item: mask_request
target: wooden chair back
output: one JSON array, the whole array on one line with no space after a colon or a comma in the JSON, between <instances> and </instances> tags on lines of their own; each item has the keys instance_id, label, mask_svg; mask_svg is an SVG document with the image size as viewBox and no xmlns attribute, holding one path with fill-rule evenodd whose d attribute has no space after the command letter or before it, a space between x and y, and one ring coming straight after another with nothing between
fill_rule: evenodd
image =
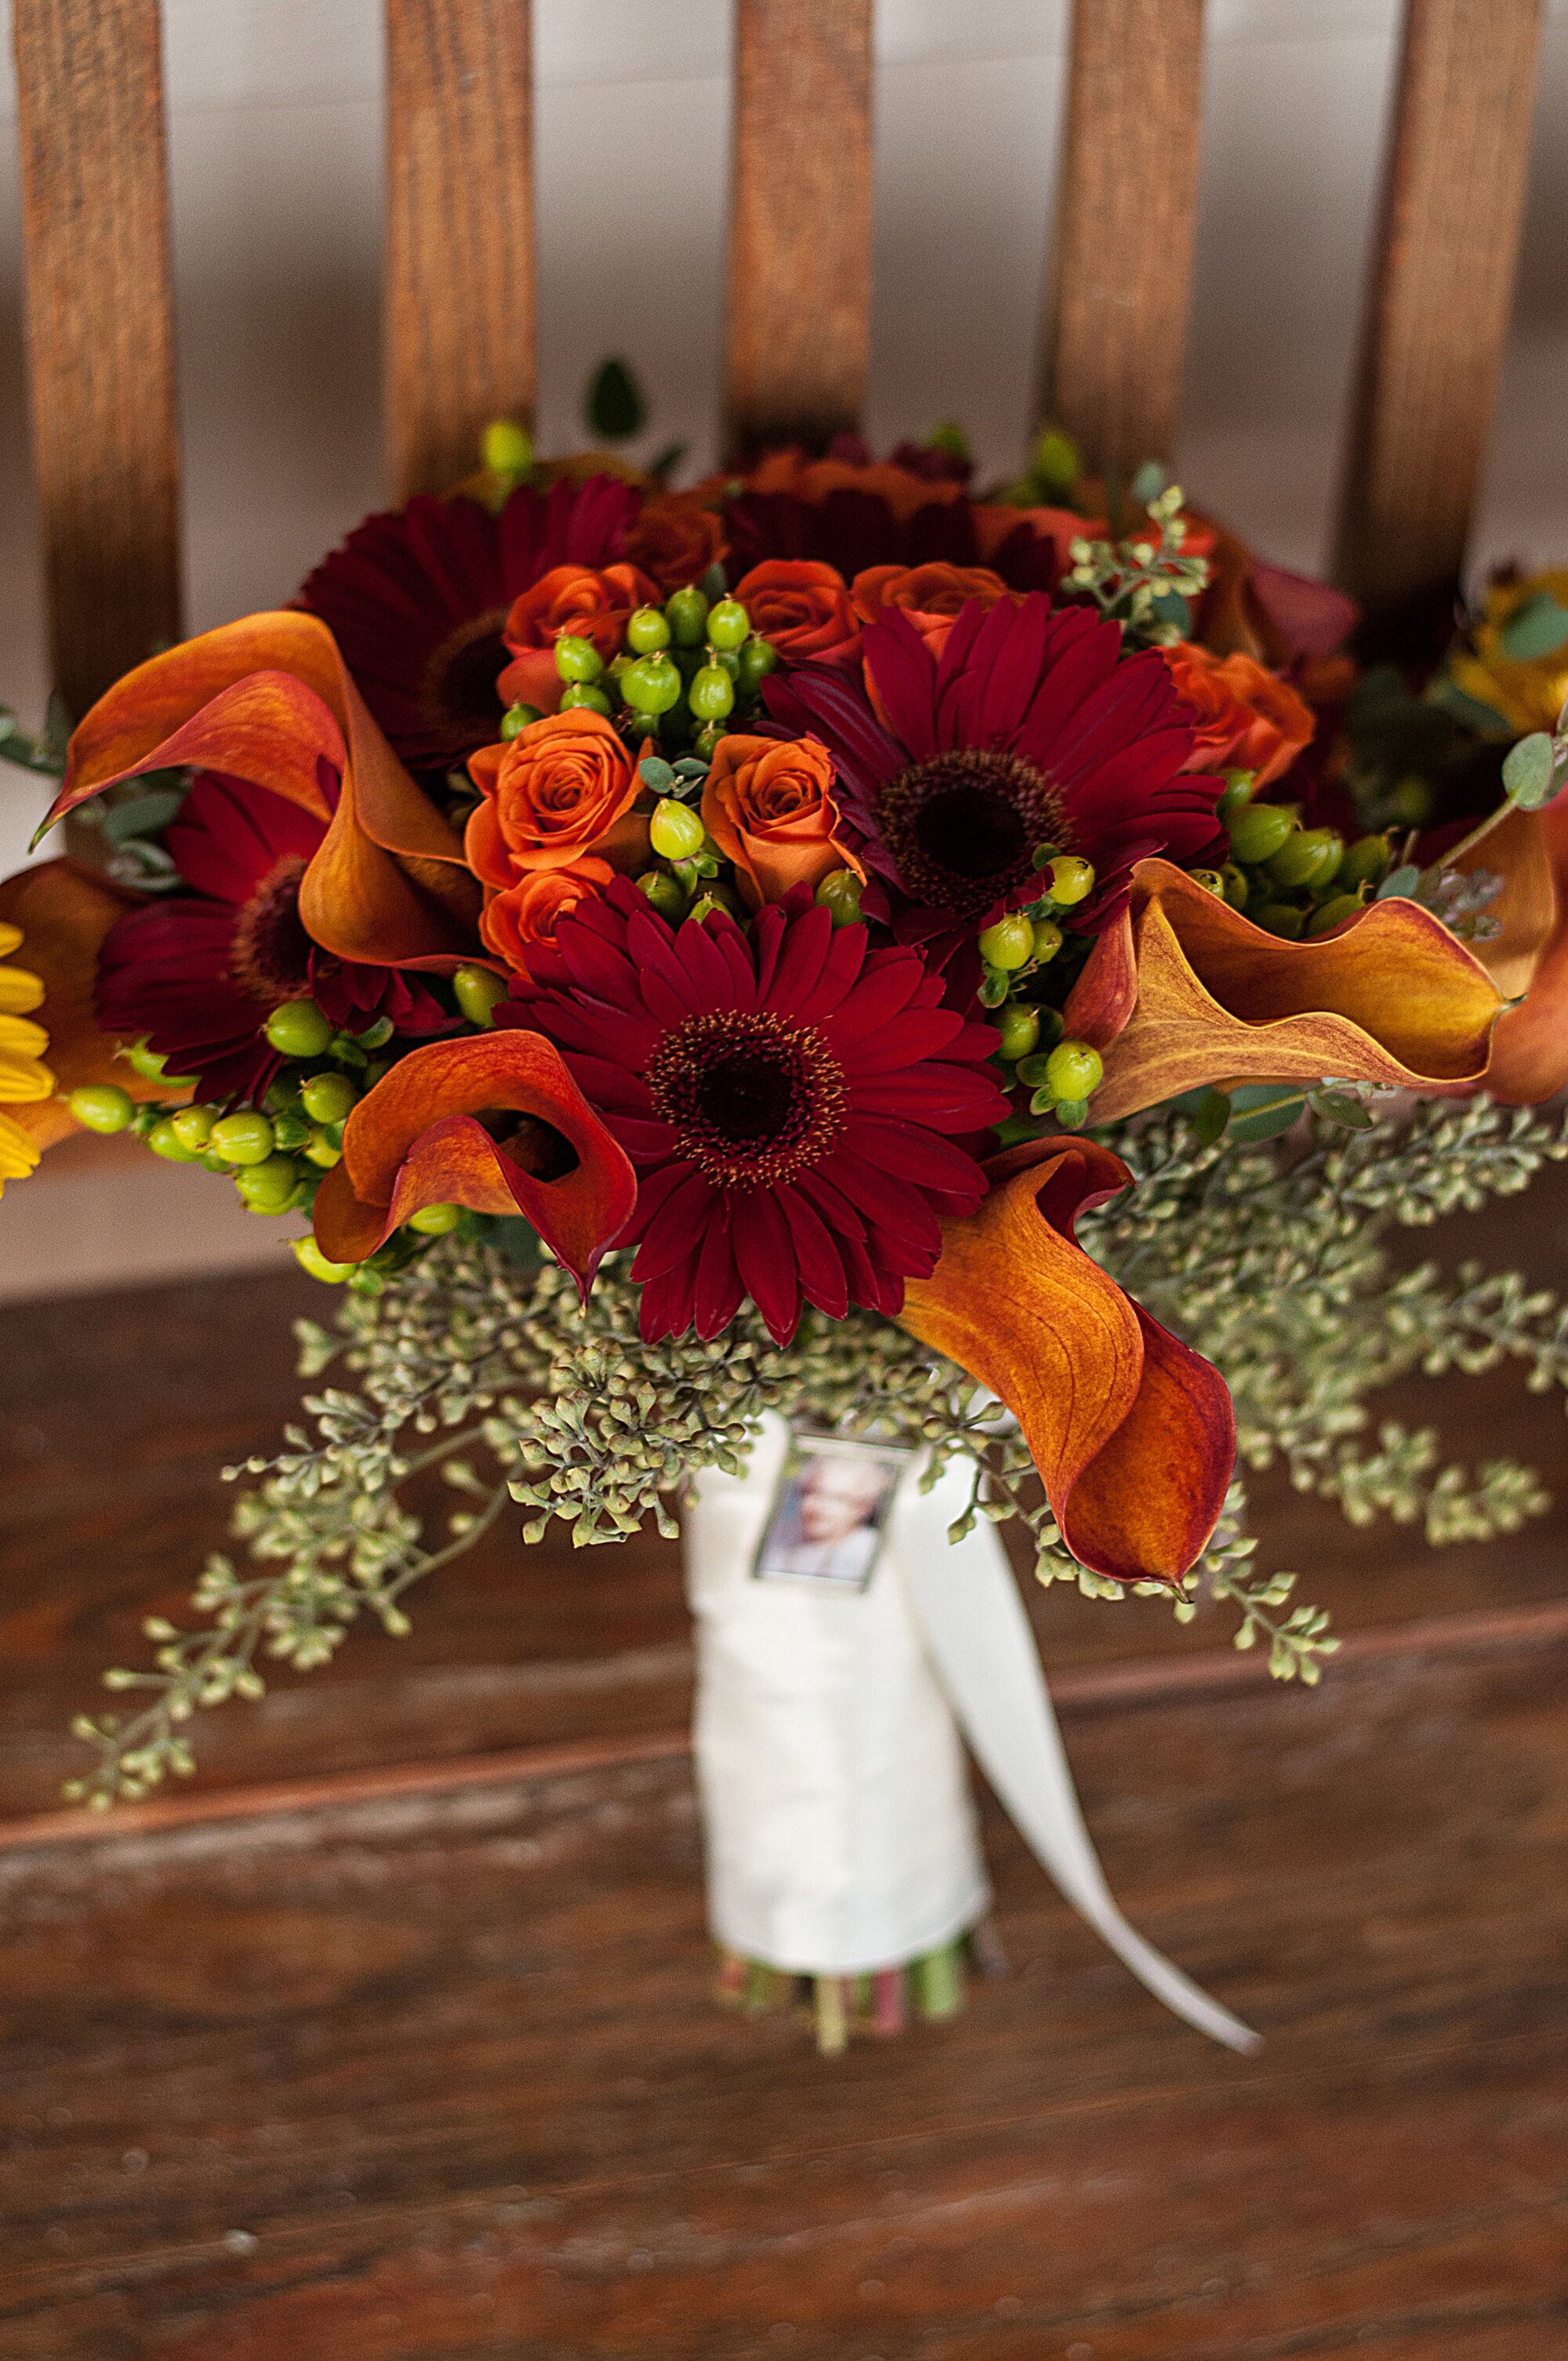
<instances>
[{"instance_id":1,"label":"wooden chair back","mask_svg":"<svg viewBox=\"0 0 1568 2361\"><path fill-rule=\"evenodd\" d=\"M181 631L180 478L159 0L15 0L32 398L54 678L77 714L127 664ZM1343 483L1339 577L1374 607L1390 605L1458 574L1497 386L1519 236L1541 0L1406 0L1402 56ZM397 496L444 485L466 471L488 418L532 415L536 376L530 0L387 0L385 407L389 473ZM1061 181L1039 379L1041 413L1065 424L1091 461L1125 467L1169 449L1178 417L1197 204L1203 39L1202 0L1075 0ZM733 455L784 437L816 441L858 422L866 378L871 297L872 0L737 0L725 416Z\"/></svg>"}]
</instances>

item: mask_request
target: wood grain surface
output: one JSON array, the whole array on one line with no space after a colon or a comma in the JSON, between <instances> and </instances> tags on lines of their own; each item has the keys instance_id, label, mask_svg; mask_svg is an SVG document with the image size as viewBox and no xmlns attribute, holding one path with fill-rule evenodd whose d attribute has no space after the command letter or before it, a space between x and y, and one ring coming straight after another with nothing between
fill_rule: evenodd
<instances>
[{"instance_id":1,"label":"wood grain surface","mask_svg":"<svg viewBox=\"0 0 1568 2361\"><path fill-rule=\"evenodd\" d=\"M858 426L865 383L870 328L872 186L872 0L737 0L726 400L729 448L738 458L767 444L798 442L817 450L839 430Z\"/></svg>"},{"instance_id":2,"label":"wood grain surface","mask_svg":"<svg viewBox=\"0 0 1568 2361\"><path fill-rule=\"evenodd\" d=\"M535 390L535 282L530 0L386 0L387 84L384 363L388 464L395 498L444 489L477 468L482 428L494 417L532 423Z\"/></svg>"},{"instance_id":3,"label":"wood grain surface","mask_svg":"<svg viewBox=\"0 0 1568 2361\"><path fill-rule=\"evenodd\" d=\"M1409 0L1383 204L1369 284L1338 544L1338 577L1373 609L1388 609L1453 585L1460 572L1490 428L1509 319L1525 192L1541 19L1540 0Z\"/></svg>"},{"instance_id":4,"label":"wood grain surface","mask_svg":"<svg viewBox=\"0 0 1568 2361\"><path fill-rule=\"evenodd\" d=\"M0 2345L9 2361L576 2361L635 2355L641 2361L1563 2361L1568 2351L1563 1839L1568 1831L1567 1643L1345 1667L1325 1689L1157 1699L1067 1717L1067 1740L1109 1876L1137 1924L1266 2036L1254 2060L1218 2050L1157 2008L1060 1903L995 1814L986 1825L1010 1973L977 1987L965 2017L821 2062L797 2020L730 2016L712 2005L693 1795L680 1761L647 1763L456 1795L383 1799L152 1839L134 1835L0 1855L0 2102L11 2138L1 2168Z\"/></svg>"},{"instance_id":5,"label":"wood grain surface","mask_svg":"<svg viewBox=\"0 0 1568 2361\"><path fill-rule=\"evenodd\" d=\"M1051 291L1047 311L1040 412L1047 421L1067 427L1091 469L1113 468L1124 475L1145 459L1168 457L1174 437L1183 368L1197 208L1202 59L1202 0L1075 0Z\"/></svg>"},{"instance_id":6,"label":"wood grain surface","mask_svg":"<svg viewBox=\"0 0 1568 2361\"><path fill-rule=\"evenodd\" d=\"M42 512L51 666L55 684L77 718L118 675L181 632L180 477L159 0L14 0L32 423Z\"/></svg>"}]
</instances>

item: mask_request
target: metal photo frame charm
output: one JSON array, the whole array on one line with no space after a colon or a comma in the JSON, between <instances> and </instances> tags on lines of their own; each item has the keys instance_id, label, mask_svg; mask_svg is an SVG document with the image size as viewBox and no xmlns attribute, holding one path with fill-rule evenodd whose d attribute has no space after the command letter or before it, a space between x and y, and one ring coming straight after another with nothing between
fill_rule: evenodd
<instances>
[{"instance_id":1,"label":"metal photo frame charm","mask_svg":"<svg viewBox=\"0 0 1568 2361\"><path fill-rule=\"evenodd\" d=\"M906 1448L860 1439L793 1432L751 1568L753 1580L856 1594L865 1592L882 1555L899 1479L915 1455Z\"/></svg>"}]
</instances>

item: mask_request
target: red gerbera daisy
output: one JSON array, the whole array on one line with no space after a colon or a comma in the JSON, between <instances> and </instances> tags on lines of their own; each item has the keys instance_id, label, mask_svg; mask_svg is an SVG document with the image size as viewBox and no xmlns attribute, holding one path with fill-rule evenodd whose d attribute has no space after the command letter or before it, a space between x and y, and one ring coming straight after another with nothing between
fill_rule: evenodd
<instances>
[{"instance_id":1,"label":"red gerbera daisy","mask_svg":"<svg viewBox=\"0 0 1568 2361\"><path fill-rule=\"evenodd\" d=\"M902 939L926 940L957 928L971 929L1039 892L1032 857L1042 843L1092 862L1098 885L1074 921L1092 926L1120 899L1136 860L1157 853L1191 867L1223 842L1215 810L1222 780L1180 771L1193 746L1193 723L1157 651L1123 657L1121 626L1078 607L1053 612L1043 595L1014 604L965 603L938 659L905 614L891 609L865 630L862 652L869 689L841 671L815 664L768 680L768 710L793 733L818 736L834 755L841 815L865 840L865 860L890 889L889 906Z\"/></svg>"},{"instance_id":2,"label":"red gerbera daisy","mask_svg":"<svg viewBox=\"0 0 1568 2361\"><path fill-rule=\"evenodd\" d=\"M326 832L324 823L280 796L201 772L162 841L192 893L159 899L122 917L105 939L100 956L96 1006L104 1029L121 1038L145 1038L173 1071L197 1074L203 1096L259 1098L280 1062L262 1030L271 1011L285 1001L311 995L337 1027L360 1032L384 1014L402 1035L424 1036L455 1025L423 984L396 970L338 960L313 942L299 915L299 887Z\"/></svg>"},{"instance_id":3,"label":"red gerbera daisy","mask_svg":"<svg viewBox=\"0 0 1568 2361\"><path fill-rule=\"evenodd\" d=\"M326 621L369 708L401 760L416 770L446 769L498 738L503 708L495 683L510 658L501 633L513 601L551 568L568 562L598 568L617 559L642 501L640 490L603 475L576 486L562 478L545 493L521 486L498 513L468 496L417 496L401 511L371 516L315 569L302 588L298 602Z\"/></svg>"},{"instance_id":4,"label":"red gerbera daisy","mask_svg":"<svg viewBox=\"0 0 1568 2361\"><path fill-rule=\"evenodd\" d=\"M871 948L864 926L835 928L802 889L761 911L749 935L723 914L670 928L625 879L561 921L553 950L532 959L533 984L497 1018L534 1027L556 1043L580 1088L636 1166L641 1189L632 1220L619 1243L636 1246L642 1334L649 1342L695 1327L704 1340L720 1334L749 1294L780 1345L793 1336L804 1301L838 1318L854 1302L892 1315L901 1308L905 1278L930 1275L940 1250L940 1218L971 1213L986 1191L980 1166L958 1141L1003 1119L1007 1106L987 1061L997 1037L941 1005L941 983L914 952Z\"/></svg>"}]
</instances>

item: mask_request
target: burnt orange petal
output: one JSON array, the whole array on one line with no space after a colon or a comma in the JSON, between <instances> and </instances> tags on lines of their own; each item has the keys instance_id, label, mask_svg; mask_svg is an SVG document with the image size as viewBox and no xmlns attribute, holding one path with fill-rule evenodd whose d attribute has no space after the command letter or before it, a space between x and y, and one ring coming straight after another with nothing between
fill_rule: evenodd
<instances>
[{"instance_id":1,"label":"burnt orange petal","mask_svg":"<svg viewBox=\"0 0 1568 2361\"><path fill-rule=\"evenodd\" d=\"M171 1098L169 1083L141 1078L117 1054L118 1041L100 1030L93 1007L99 949L114 924L142 899L73 860L62 859L27 868L0 884L0 917L22 928L24 939L22 961L44 984L44 1000L35 1015L50 1035L46 1060L56 1080L58 1096L36 1102L8 1103L5 1111L42 1149L78 1129L65 1104L65 1096L82 1084L110 1082L124 1088L134 1099Z\"/></svg>"},{"instance_id":2,"label":"burnt orange petal","mask_svg":"<svg viewBox=\"0 0 1568 2361\"><path fill-rule=\"evenodd\" d=\"M479 895L464 865L461 843L397 758L358 695L327 626L313 615L279 610L218 628L149 660L115 683L72 733L64 784L49 818L50 823L91 796L149 769L199 763L280 795L325 818L331 807L327 775L342 778L326 840L313 858L302 890L302 911L313 938L341 957L392 965L464 952L471 947Z\"/></svg>"},{"instance_id":3,"label":"burnt orange petal","mask_svg":"<svg viewBox=\"0 0 1568 2361\"><path fill-rule=\"evenodd\" d=\"M1503 993L1520 1001L1499 1017L1486 1088L1506 1104L1539 1104L1568 1084L1568 791L1539 812L1508 807L1449 858L1456 868L1482 868L1501 875L1504 885L1490 912L1501 923L1498 936L1477 946L1477 953Z\"/></svg>"},{"instance_id":4,"label":"burnt orange petal","mask_svg":"<svg viewBox=\"0 0 1568 2361\"><path fill-rule=\"evenodd\" d=\"M1135 871L1130 919L1138 994L1130 1018L1104 1049L1105 1077L1093 1101L1096 1121L1112 1121L1201 1085L1239 1081L1314 1082L1328 1077L1361 1080L1442 1094L1474 1090L1486 1076L1491 1032L1502 1005L1496 986L1477 960L1429 912L1403 899L1375 903L1316 941L1288 942L1266 933L1168 862L1146 860ZM1110 988L1091 984L1098 946L1079 985L1091 1005L1115 998ZM1107 967L1125 955L1113 942L1103 957Z\"/></svg>"},{"instance_id":5,"label":"burnt orange petal","mask_svg":"<svg viewBox=\"0 0 1568 2361\"><path fill-rule=\"evenodd\" d=\"M483 1035L426 1045L400 1060L353 1110L345 1127L343 1159L328 1174L315 1200L315 1232L323 1253L335 1261L361 1261L413 1213L433 1202L456 1202L483 1213L523 1213L584 1288L632 1211L637 1188L630 1162L578 1091L554 1048L541 1036L518 1028L503 1028ZM512 1118L501 1146L477 1117L483 1114Z\"/></svg>"},{"instance_id":6,"label":"burnt orange petal","mask_svg":"<svg viewBox=\"0 0 1568 2361\"><path fill-rule=\"evenodd\" d=\"M991 1191L973 1217L944 1224L943 1250L932 1278L907 1283L902 1324L991 1389L1019 1419L1067 1547L1081 1565L1117 1580L1177 1580L1195 1563L1220 1517L1234 1461L1234 1424L1228 1395L1219 1373L1155 1323L1077 1244L1072 1226L1079 1213L1117 1192L1131 1178L1121 1160L1094 1142L1069 1138L1038 1143L992 1159Z\"/></svg>"}]
</instances>

